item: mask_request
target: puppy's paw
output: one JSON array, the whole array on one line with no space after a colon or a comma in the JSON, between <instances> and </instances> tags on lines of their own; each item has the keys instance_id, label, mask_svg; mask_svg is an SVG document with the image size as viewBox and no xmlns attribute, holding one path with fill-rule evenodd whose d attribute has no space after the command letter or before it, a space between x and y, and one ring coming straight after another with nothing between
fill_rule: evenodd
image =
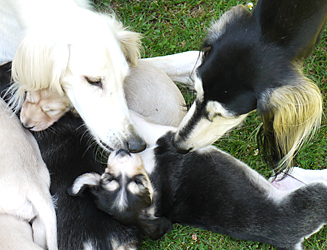
<instances>
[{"instance_id":1,"label":"puppy's paw","mask_svg":"<svg viewBox=\"0 0 327 250\"><path fill-rule=\"evenodd\" d=\"M144 218L140 218L140 221L142 229L144 234L148 236L153 240L157 240L163 236L166 233L172 230L172 223L166 218L162 217L154 218L148 218L142 217Z\"/></svg>"}]
</instances>

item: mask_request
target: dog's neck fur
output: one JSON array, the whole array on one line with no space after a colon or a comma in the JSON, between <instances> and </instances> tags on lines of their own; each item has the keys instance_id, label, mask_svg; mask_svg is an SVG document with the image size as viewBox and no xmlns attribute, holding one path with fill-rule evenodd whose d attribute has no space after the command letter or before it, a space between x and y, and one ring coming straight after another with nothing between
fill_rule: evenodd
<instances>
[{"instance_id":1,"label":"dog's neck fur","mask_svg":"<svg viewBox=\"0 0 327 250\"><path fill-rule=\"evenodd\" d=\"M182 177L184 157L185 155L177 153L176 150L172 144L174 133L172 132L168 132L158 139L156 148L154 149L155 159L156 159L155 164L156 166L154 172L150 173L150 178L155 190L154 197L154 203L157 209L157 216L170 217L170 212L175 200L175 196L179 189L180 181Z\"/></svg>"}]
</instances>

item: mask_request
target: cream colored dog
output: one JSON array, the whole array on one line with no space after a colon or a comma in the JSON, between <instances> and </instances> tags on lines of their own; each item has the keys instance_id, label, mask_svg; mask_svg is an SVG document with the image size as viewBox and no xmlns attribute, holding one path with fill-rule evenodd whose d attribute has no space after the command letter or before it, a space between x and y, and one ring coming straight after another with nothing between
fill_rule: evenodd
<instances>
[{"instance_id":1,"label":"cream colored dog","mask_svg":"<svg viewBox=\"0 0 327 250\"><path fill-rule=\"evenodd\" d=\"M45 249L52 250L57 250L57 244L56 215L49 189L50 183L50 176L45 164L41 157L37 143L30 132L22 128L21 124L18 119L8 107L4 101L0 98L0 199L0 215L1 227L6 227L6 230L0 230L0 246L12 246L10 247L2 247L1 250L16 249L41 249L35 246L36 244ZM10 223L11 219L7 217L1 217L1 215L10 215L19 220ZM32 237L25 223L19 221L23 221L31 224ZM27 242L23 248L19 248L21 241ZM24 239L20 238L21 233L25 235ZM4 226L5 221L9 224Z\"/></svg>"},{"instance_id":2,"label":"cream colored dog","mask_svg":"<svg viewBox=\"0 0 327 250\"><path fill-rule=\"evenodd\" d=\"M177 87L165 73L150 62L144 61L139 61L138 67L132 68L129 75L125 78L124 85L124 90L128 108L148 118L152 122L163 125L178 126L186 114L185 100ZM35 131L40 131L46 129L63 116L69 110L73 107L70 101L66 96L62 96L55 92L48 89L43 89L38 91L31 91L27 92L25 101L22 107L20 117L21 121L25 127Z\"/></svg>"},{"instance_id":3,"label":"cream colored dog","mask_svg":"<svg viewBox=\"0 0 327 250\"><path fill-rule=\"evenodd\" d=\"M23 250L21 249L28 250L42 250L42 248L33 242L33 234L31 225L27 221L19 219L14 216L6 214L0 214L0 249L3 250Z\"/></svg>"},{"instance_id":4,"label":"cream colored dog","mask_svg":"<svg viewBox=\"0 0 327 250\"><path fill-rule=\"evenodd\" d=\"M140 152L147 146L138 132L129 116L128 108L124 97L123 82L125 78L129 73L130 67L136 66L139 56L140 34L129 31L117 20L114 14L100 13L81 7L81 1L67 0L0 0L0 6L11 15L6 15L10 20L15 19L23 28L23 36L13 59L12 74L16 84L13 88L14 98L13 102L19 107L23 102L26 91L37 91L48 88L63 96L67 96L84 121L95 140L104 148L108 150L123 148L131 152Z\"/></svg>"}]
</instances>

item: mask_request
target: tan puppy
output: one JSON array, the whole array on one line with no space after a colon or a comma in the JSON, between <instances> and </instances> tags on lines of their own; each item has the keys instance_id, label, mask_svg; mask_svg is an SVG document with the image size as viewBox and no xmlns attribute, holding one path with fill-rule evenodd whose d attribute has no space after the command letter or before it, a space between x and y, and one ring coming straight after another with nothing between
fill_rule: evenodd
<instances>
[{"instance_id":1,"label":"tan puppy","mask_svg":"<svg viewBox=\"0 0 327 250\"><path fill-rule=\"evenodd\" d=\"M178 126L186 114L186 106L185 101L180 91L171 79L161 70L149 62L143 61L139 61L138 67L132 68L130 75L125 78L124 85L125 98L130 109L148 118L151 122L163 125ZM47 89L43 89L38 91L33 91L27 92L26 98L21 111L20 119L24 126L34 131L40 131L46 129L63 116L66 112L72 108L72 104L66 96L62 97L56 92Z\"/></svg>"},{"instance_id":2,"label":"tan puppy","mask_svg":"<svg viewBox=\"0 0 327 250\"><path fill-rule=\"evenodd\" d=\"M20 119L23 125L27 128L34 131L39 131L43 130L47 128L57 121L68 111L72 108L71 103L66 96L61 96L56 92L46 89L37 91L27 92L25 101L23 105L21 110Z\"/></svg>"}]
</instances>

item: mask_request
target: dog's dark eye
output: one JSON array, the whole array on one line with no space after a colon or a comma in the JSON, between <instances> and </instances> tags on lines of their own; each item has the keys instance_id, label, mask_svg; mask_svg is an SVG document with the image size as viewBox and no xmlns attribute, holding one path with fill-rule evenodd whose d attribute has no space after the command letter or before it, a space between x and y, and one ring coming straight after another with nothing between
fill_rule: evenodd
<instances>
[{"instance_id":1,"label":"dog's dark eye","mask_svg":"<svg viewBox=\"0 0 327 250\"><path fill-rule=\"evenodd\" d=\"M203 45L202 49L203 53L203 55L202 60L203 60L210 54L212 47L211 45Z\"/></svg>"},{"instance_id":2,"label":"dog's dark eye","mask_svg":"<svg viewBox=\"0 0 327 250\"><path fill-rule=\"evenodd\" d=\"M106 185L107 184L108 184L115 179L110 175L106 176L106 177L102 179L102 183Z\"/></svg>"},{"instance_id":3,"label":"dog's dark eye","mask_svg":"<svg viewBox=\"0 0 327 250\"><path fill-rule=\"evenodd\" d=\"M134 180L135 184L139 185L143 185L142 181L138 178L134 178Z\"/></svg>"},{"instance_id":4,"label":"dog's dark eye","mask_svg":"<svg viewBox=\"0 0 327 250\"><path fill-rule=\"evenodd\" d=\"M101 79L97 78L95 79L87 77L85 77L86 80L89 84L102 88L102 83Z\"/></svg>"}]
</instances>

